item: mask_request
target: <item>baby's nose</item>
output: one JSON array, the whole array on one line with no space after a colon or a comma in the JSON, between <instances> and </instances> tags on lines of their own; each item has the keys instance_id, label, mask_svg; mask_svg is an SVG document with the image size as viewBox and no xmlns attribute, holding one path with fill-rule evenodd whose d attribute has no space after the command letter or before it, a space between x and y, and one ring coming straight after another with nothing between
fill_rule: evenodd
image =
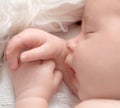
<instances>
[{"instance_id":1,"label":"baby's nose","mask_svg":"<svg viewBox=\"0 0 120 108\"><path fill-rule=\"evenodd\" d=\"M75 48L77 43L75 37L74 39L68 40L66 46L69 51L73 52L74 48Z\"/></svg>"}]
</instances>

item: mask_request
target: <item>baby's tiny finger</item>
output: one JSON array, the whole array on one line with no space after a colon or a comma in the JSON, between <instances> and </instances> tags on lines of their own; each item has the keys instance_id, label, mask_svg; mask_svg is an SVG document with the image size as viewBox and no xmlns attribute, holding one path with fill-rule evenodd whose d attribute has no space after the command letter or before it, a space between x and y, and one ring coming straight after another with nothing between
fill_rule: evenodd
<instances>
[{"instance_id":1,"label":"baby's tiny finger","mask_svg":"<svg viewBox=\"0 0 120 108\"><path fill-rule=\"evenodd\" d=\"M57 70L55 71L54 80L54 84L57 86L59 86L62 80L63 76L62 72Z\"/></svg>"}]
</instances>

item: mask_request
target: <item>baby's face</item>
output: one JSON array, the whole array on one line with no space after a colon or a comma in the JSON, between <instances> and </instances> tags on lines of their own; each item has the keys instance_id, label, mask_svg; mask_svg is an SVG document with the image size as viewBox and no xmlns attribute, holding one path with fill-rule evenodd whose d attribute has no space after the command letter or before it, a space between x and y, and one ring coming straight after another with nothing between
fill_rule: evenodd
<instances>
[{"instance_id":1,"label":"baby's face","mask_svg":"<svg viewBox=\"0 0 120 108\"><path fill-rule=\"evenodd\" d=\"M69 41L68 40L67 46L69 50L69 53L66 59L66 61L74 71L75 73L75 80L73 80L75 84L73 85L77 88L78 94L81 100L89 99L94 98L103 98L120 99L120 84L119 86L120 80L120 5L119 0L87 0L86 4L83 17L82 28L81 32L78 36L73 39Z\"/></svg>"}]
</instances>

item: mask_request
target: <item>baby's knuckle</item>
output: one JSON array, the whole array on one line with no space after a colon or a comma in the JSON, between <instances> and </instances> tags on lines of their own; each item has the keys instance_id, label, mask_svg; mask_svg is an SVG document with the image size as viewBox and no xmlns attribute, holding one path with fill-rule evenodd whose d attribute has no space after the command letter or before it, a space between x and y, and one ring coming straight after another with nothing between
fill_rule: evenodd
<instances>
[{"instance_id":1,"label":"baby's knuckle","mask_svg":"<svg viewBox=\"0 0 120 108\"><path fill-rule=\"evenodd\" d=\"M11 53L9 47L5 53L6 56L9 56L10 54Z\"/></svg>"},{"instance_id":2,"label":"baby's knuckle","mask_svg":"<svg viewBox=\"0 0 120 108\"><path fill-rule=\"evenodd\" d=\"M23 33L27 35L28 34L34 34L34 33L38 32L38 29L34 28L28 28L24 30ZM36 32L35 32L35 31L36 31Z\"/></svg>"},{"instance_id":3,"label":"baby's knuckle","mask_svg":"<svg viewBox=\"0 0 120 108\"><path fill-rule=\"evenodd\" d=\"M24 36L23 35L19 35L19 34L15 36L8 42L11 43L17 42L15 43L22 42L24 40Z\"/></svg>"},{"instance_id":4,"label":"baby's knuckle","mask_svg":"<svg viewBox=\"0 0 120 108\"><path fill-rule=\"evenodd\" d=\"M45 62L48 67L55 67L56 65L54 61L52 60L49 60L45 61Z\"/></svg>"},{"instance_id":5,"label":"baby's knuckle","mask_svg":"<svg viewBox=\"0 0 120 108\"><path fill-rule=\"evenodd\" d=\"M5 52L5 55L8 56L12 53L10 45L9 48L8 46Z\"/></svg>"}]
</instances>

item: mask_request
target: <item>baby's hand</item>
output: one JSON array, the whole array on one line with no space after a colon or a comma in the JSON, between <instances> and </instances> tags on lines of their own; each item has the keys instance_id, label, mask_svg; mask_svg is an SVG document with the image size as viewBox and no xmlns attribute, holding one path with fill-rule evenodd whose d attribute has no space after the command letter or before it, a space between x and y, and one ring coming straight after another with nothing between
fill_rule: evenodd
<instances>
[{"instance_id":1,"label":"baby's hand","mask_svg":"<svg viewBox=\"0 0 120 108\"><path fill-rule=\"evenodd\" d=\"M13 85L15 93L16 99L18 101L30 98L37 98L44 99L48 101L51 97L53 93L55 93L58 87L59 86L62 79L62 73L60 71L56 71L55 68L55 63L51 60L47 61L43 61L42 64L40 61L25 63L21 63L17 70L15 71L9 70L11 71L10 74L12 78Z\"/></svg>"},{"instance_id":2,"label":"baby's hand","mask_svg":"<svg viewBox=\"0 0 120 108\"><path fill-rule=\"evenodd\" d=\"M53 35L43 31L39 29L38 29L31 28L27 29L13 37L8 43L5 54L5 57L9 63L9 65L12 69L16 69L17 68L19 64L18 63L19 58L21 60L19 61L26 62L38 60L42 60L53 59L58 58L56 59L61 60L60 55L64 55L64 56L66 55L62 53L66 51L64 51L66 46L66 41L57 37ZM62 58L64 58L63 56Z\"/></svg>"}]
</instances>

